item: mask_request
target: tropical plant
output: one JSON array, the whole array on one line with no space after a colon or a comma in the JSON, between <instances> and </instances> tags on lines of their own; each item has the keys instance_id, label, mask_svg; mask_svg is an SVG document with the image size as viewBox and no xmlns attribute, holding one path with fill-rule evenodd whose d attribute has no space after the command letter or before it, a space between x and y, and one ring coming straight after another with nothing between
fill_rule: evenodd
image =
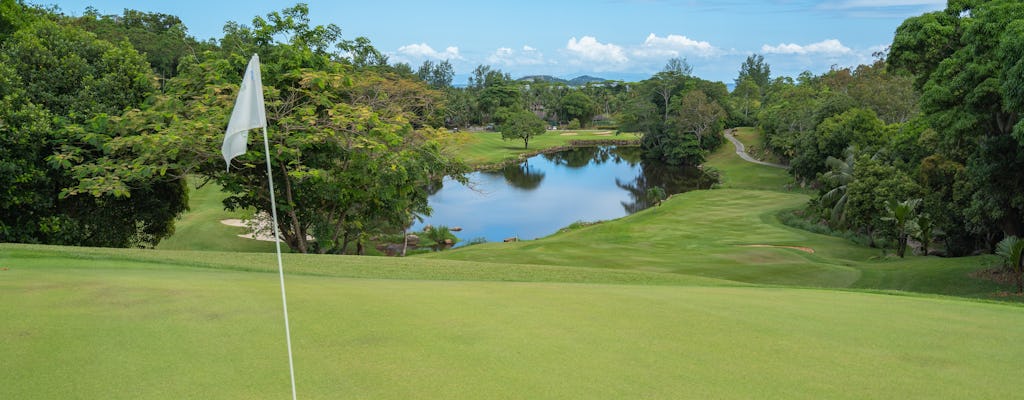
<instances>
[{"instance_id":1,"label":"tropical plant","mask_svg":"<svg viewBox=\"0 0 1024 400\"><path fill-rule=\"evenodd\" d=\"M921 243L921 255L928 255L930 245L934 237L936 226L935 220L927 213L920 213L916 219L916 224L913 234L915 239Z\"/></svg>"},{"instance_id":2,"label":"tropical plant","mask_svg":"<svg viewBox=\"0 0 1024 400\"><path fill-rule=\"evenodd\" d=\"M1024 241L1016 236L1008 236L998 243L996 247L996 254L1003 257L1005 266L1013 272L1017 286L1018 293L1024 293L1024 256L1021 255L1024 253Z\"/></svg>"},{"instance_id":3,"label":"tropical plant","mask_svg":"<svg viewBox=\"0 0 1024 400\"><path fill-rule=\"evenodd\" d=\"M915 213L917 208L921 202L920 198L898 202L894 199L890 199L886 204L887 216L882 218L883 221L893 222L895 226L897 243L897 255L902 258L904 257L907 245L908 239L915 223Z\"/></svg>"},{"instance_id":4,"label":"tropical plant","mask_svg":"<svg viewBox=\"0 0 1024 400\"><path fill-rule=\"evenodd\" d=\"M433 242L429 246L435 250L438 251L446 249L452 246L460 240L450 231L450 229L446 226L438 226L436 227L432 227L424 231L424 236L429 242Z\"/></svg>"},{"instance_id":5,"label":"tropical plant","mask_svg":"<svg viewBox=\"0 0 1024 400\"><path fill-rule=\"evenodd\" d=\"M855 153L855 148L851 146L844 151L844 159L839 159L829 156L825 163L831 170L822 176L823 182L831 188L821 196L822 204L831 205L831 222L835 224L842 224L845 219L845 207L848 200L847 191L847 187L854 179Z\"/></svg>"}]
</instances>

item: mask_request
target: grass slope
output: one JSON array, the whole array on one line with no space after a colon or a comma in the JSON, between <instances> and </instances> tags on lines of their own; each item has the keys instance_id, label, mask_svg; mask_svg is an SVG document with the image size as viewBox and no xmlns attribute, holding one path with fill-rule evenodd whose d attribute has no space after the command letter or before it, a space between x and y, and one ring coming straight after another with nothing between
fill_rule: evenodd
<instances>
[{"instance_id":1,"label":"grass slope","mask_svg":"<svg viewBox=\"0 0 1024 400\"><path fill-rule=\"evenodd\" d=\"M1018 396L1016 368L1024 354L1024 306L881 290L896 290L987 298L999 288L966 275L993 262L991 257L952 259L913 256L901 261L842 240L782 226L775 217L778 211L803 205L808 195L781 190L788 180L783 171L740 162L729 145L709 157L709 164L723 172L726 189L686 193L635 215L528 242L482 245L421 257L400 258L284 254L299 396L303 398L441 399L458 398L810 398L1012 398ZM289 389L275 259L267 253L161 250L97 249L0 243L0 352L3 356L0 399L89 398L130 399L207 398L241 399L286 397ZM220 226L219 195L214 191L193 194L193 214L182 219L177 237L160 248L239 248L232 228ZM493 138L472 153L501 159ZM744 247L753 244L813 247L814 254L783 248ZM839 290L772 286L781 285L843 287Z\"/></svg>"},{"instance_id":2,"label":"grass slope","mask_svg":"<svg viewBox=\"0 0 1024 400\"><path fill-rule=\"evenodd\" d=\"M210 183L199 189L190 187L189 211L180 217L175 226L175 233L158 244L157 248L164 250L220 250L244 252L274 252L275 247L272 242L259 241L238 237L237 235L246 233L247 229L225 225L219 222L225 219L234 219L241 218L241 213L225 211L222 201L225 195L216 184Z\"/></svg>"},{"instance_id":3,"label":"grass slope","mask_svg":"<svg viewBox=\"0 0 1024 400\"><path fill-rule=\"evenodd\" d=\"M992 299L1003 288L992 282L970 277L968 273L992 266L996 261L990 256L949 259L913 256L901 260L885 255L881 250L866 248L842 239L791 228L780 223L776 217L779 211L801 207L808 199L806 192L784 190L790 179L784 170L745 162L735 155L735 149L730 142L710 156L707 165L721 170L726 188L743 188L690 192L675 196L658 207L646 210L629 217L585 227L538 240L513 243L491 243L422 256L431 258L552 265L565 265L677 273L761 284L897 290ZM748 245L764 245L810 247L814 254L786 248L745 247Z\"/></svg>"},{"instance_id":4,"label":"grass slope","mask_svg":"<svg viewBox=\"0 0 1024 400\"><path fill-rule=\"evenodd\" d=\"M345 398L401 399L418 398L1011 398L1017 394L1015 367L1024 353L1024 308L939 298L761 287L673 286L362 279L293 275L287 278L299 396L310 399ZM117 251L96 251L76 259L74 249L62 249L65 255L10 256L5 245L0 282L0 301L7 311L0 315L0 354L5 354L4 374L0 374L0 398L98 398L121 399L206 398L240 399L285 397L289 391L276 275L122 260Z\"/></svg>"}]
</instances>

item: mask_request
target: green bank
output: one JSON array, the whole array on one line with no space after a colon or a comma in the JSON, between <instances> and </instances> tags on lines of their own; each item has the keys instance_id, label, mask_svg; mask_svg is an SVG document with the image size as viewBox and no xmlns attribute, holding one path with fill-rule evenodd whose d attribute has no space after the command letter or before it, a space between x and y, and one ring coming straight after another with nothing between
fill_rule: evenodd
<instances>
[{"instance_id":1,"label":"green bank","mask_svg":"<svg viewBox=\"0 0 1024 400\"><path fill-rule=\"evenodd\" d=\"M772 287L715 285L701 280L658 285L411 279L374 279L292 274L287 279L299 396L306 398L764 398L1007 398L1015 396L1013 367L1024 354L1024 310L1017 306L942 298ZM8 361L0 381L0 398L285 398L289 390L277 278L273 273L220 269L205 261L204 253L150 251L166 262L127 261L117 250L41 249L3 244L0 277L0 300L8 311L0 315L0 350ZM287 260L292 266L309 257L324 268L340 270L392 264L392 259L301 256ZM271 255L247 255L237 263L260 262L273 265ZM607 271L577 268L578 274L599 276ZM396 269L416 270L420 265L391 265Z\"/></svg>"}]
</instances>

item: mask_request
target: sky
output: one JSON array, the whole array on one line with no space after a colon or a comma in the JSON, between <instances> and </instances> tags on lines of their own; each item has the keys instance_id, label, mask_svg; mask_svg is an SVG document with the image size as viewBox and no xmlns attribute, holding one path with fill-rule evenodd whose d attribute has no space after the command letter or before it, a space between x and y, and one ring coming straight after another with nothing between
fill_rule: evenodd
<instances>
[{"instance_id":1,"label":"sky","mask_svg":"<svg viewBox=\"0 0 1024 400\"><path fill-rule=\"evenodd\" d=\"M685 58L699 78L730 83L736 78L741 63L751 54L763 54L774 76L794 76L806 70L819 75L833 66L846 67L872 62L872 54L888 47L897 27L908 17L945 8L945 0L719 0L567 0L496 2L473 0L443 1L405 1L371 0L348 1L308 0L311 23L339 25L346 40L365 35L377 49L388 55L391 62L405 62L416 68L425 61L449 60L455 68L455 83L464 83L474 67L483 64L509 73L515 78L530 75L551 75L564 78L586 75L631 81L643 80L660 70L671 57ZM296 1L184 0L129 1L125 0L28 0L40 5L56 5L65 14L79 16L90 6L102 14L120 14L126 8L171 14L180 17L191 35L201 40L221 38L225 21L251 25L252 18L295 5Z\"/></svg>"}]
</instances>

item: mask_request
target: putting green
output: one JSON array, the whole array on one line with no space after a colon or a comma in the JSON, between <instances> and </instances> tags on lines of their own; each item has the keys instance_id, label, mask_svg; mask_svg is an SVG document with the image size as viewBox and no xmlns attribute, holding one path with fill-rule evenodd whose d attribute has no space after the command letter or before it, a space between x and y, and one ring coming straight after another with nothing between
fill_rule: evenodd
<instances>
[{"instance_id":1,"label":"putting green","mask_svg":"<svg viewBox=\"0 0 1024 400\"><path fill-rule=\"evenodd\" d=\"M613 285L557 283L384 280L290 275L287 279L299 395L303 398L799 398L1007 398L1016 396L1016 367L1024 352L1024 308L950 299L788 288ZM272 274L112 261L41 257L4 259L5 271L0 271L0 352L6 365L0 379L0 398L285 398L289 390L277 278Z\"/></svg>"}]
</instances>

